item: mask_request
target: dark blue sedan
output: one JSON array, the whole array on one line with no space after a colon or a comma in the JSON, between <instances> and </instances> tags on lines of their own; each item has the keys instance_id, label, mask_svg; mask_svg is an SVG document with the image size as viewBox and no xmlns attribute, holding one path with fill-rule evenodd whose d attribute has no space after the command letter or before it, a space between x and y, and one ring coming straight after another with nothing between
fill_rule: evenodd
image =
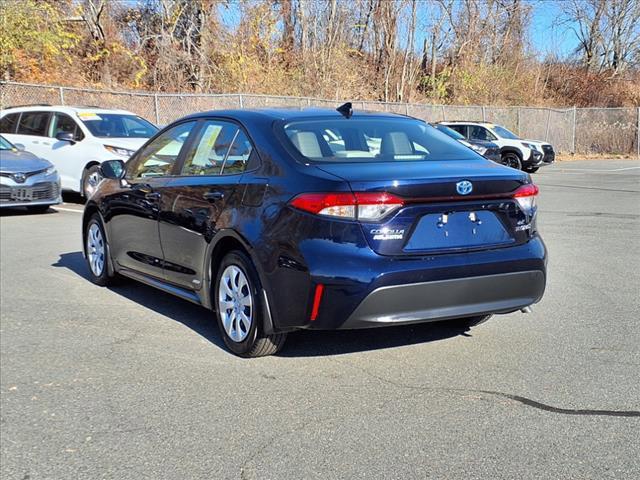
<instances>
[{"instance_id":1,"label":"dark blue sedan","mask_svg":"<svg viewBox=\"0 0 640 480\"><path fill-rule=\"evenodd\" d=\"M237 355L252 357L273 354L281 348L288 332L298 329L349 329L448 320L472 327L494 314L524 310L541 299L546 283L546 248L536 228L536 188L528 174L493 163L422 121L393 114L353 112L348 104L336 110L248 110L203 112L177 120L148 141L125 165L119 159L102 164L104 180L86 205L83 220L84 249L92 281L107 286L118 275L129 277L213 310L226 344Z\"/></svg>"}]
</instances>

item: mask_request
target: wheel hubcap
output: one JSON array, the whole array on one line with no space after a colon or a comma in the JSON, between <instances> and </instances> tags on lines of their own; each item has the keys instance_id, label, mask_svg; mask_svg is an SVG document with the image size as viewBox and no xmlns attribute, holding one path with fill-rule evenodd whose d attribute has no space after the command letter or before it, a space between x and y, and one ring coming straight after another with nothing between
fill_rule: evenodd
<instances>
[{"instance_id":1,"label":"wheel hubcap","mask_svg":"<svg viewBox=\"0 0 640 480\"><path fill-rule=\"evenodd\" d=\"M86 180L85 189L85 193L87 197L92 195L96 190L102 178L98 171L93 171L87 176Z\"/></svg>"},{"instance_id":2,"label":"wheel hubcap","mask_svg":"<svg viewBox=\"0 0 640 480\"><path fill-rule=\"evenodd\" d=\"M105 249L104 240L99 226L94 222L90 227L87 234L87 255L90 267L93 274L98 277L103 273L105 257Z\"/></svg>"},{"instance_id":3,"label":"wheel hubcap","mask_svg":"<svg viewBox=\"0 0 640 480\"><path fill-rule=\"evenodd\" d=\"M251 327L253 314L253 300L249 284L245 275L241 269L234 265L230 265L223 272L219 283L218 300L218 306L222 321L225 331L229 338L235 342L242 342L247 336Z\"/></svg>"}]
</instances>

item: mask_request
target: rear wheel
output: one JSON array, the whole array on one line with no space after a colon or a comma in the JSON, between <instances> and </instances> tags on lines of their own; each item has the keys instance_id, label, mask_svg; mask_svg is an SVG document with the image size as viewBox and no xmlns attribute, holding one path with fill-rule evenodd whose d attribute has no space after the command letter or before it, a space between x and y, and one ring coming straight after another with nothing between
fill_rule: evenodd
<instances>
[{"instance_id":1,"label":"rear wheel","mask_svg":"<svg viewBox=\"0 0 640 480\"><path fill-rule=\"evenodd\" d=\"M517 153L511 152L507 152L502 154L501 163L506 166L519 170L523 169L522 168L522 164L520 158Z\"/></svg>"},{"instance_id":2,"label":"rear wheel","mask_svg":"<svg viewBox=\"0 0 640 480\"><path fill-rule=\"evenodd\" d=\"M250 260L242 251L232 251L225 256L218 268L213 293L216 310L217 322L225 343L232 352L242 357L257 357L275 354L281 349L286 338L286 333L266 335L263 330L263 305L259 292L261 288L257 274Z\"/></svg>"},{"instance_id":3,"label":"rear wheel","mask_svg":"<svg viewBox=\"0 0 640 480\"><path fill-rule=\"evenodd\" d=\"M529 173L534 173L538 171L539 169L539 167L529 167L525 168L525 171Z\"/></svg>"},{"instance_id":4,"label":"rear wheel","mask_svg":"<svg viewBox=\"0 0 640 480\"><path fill-rule=\"evenodd\" d=\"M49 209L49 205L35 205L33 206L28 206L27 209L30 212L35 214L39 214L46 213Z\"/></svg>"},{"instance_id":5,"label":"rear wheel","mask_svg":"<svg viewBox=\"0 0 640 480\"><path fill-rule=\"evenodd\" d=\"M98 165L94 165L84 170L82 185L82 193L85 199L89 199L95 192L99 184L102 179Z\"/></svg>"}]
</instances>

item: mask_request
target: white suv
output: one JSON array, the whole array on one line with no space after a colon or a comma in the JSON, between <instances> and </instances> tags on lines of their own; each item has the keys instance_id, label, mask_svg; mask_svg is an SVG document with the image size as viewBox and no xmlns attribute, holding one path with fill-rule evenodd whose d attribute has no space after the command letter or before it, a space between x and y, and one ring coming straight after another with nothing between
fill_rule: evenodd
<instances>
[{"instance_id":1,"label":"white suv","mask_svg":"<svg viewBox=\"0 0 640 480\"><path fill-rule=\"evenodd\" d=\"M62 190L78 192L89 198L101 180L98 167L100 163L106 160L120 159L126 160L153 135L159 130L146 120L128 111L88 107L35 105L9 108L0 111L0 132L15 145L51 162L59 172Z\"/></svg>"},{"instance_id":2,"label":"white suv","mask_svg":"<svg viewBox=\"0 0 640 480\"><path fill-rule=\"evenodd\" d=\"M536 172L542 166L549 165L555 161L555 153L551 144L542 141L520 139L517 135L502 126L485 122L445 121L440 123L453 129L472 141L480 140L493 142L500 147L502 163L513 168L524 170L530 173Z\"/></svg>"}]
</instances>

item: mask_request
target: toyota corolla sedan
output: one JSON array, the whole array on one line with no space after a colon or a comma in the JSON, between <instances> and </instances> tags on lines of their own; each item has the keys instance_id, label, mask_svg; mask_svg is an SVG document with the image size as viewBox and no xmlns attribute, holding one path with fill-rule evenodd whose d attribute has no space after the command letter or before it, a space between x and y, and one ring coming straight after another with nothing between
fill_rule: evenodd
<instances>
[{"instance_id":1,"label":"toyota corolla sedan","mask_svg":"<svg viewBox=\"0 0 640 480\"><path fill-rule=\"evenodd\" d=\"M125 163L117 159L101 164L104 179L85 207L82 226L84 250L92 281L106 286L118 275L129 277L212 310L227 347L237 355L250 357L273 354L283 346L287 333L299 329L352 329L447 320L471 327L493 315L527 310L543 296L546 280L546 249L536 227L536 196L539 192L528 174L491 162L420 120L394 114L354 112L348 103L336 110L258 110L212 111L187 116L164 128Z\"/></svg>"},{"instance_id":2,"label":"toyota corolla sedan","mask_svg":"<svg viewBox=\"0 0 640 480\"><path fill-rule=\"evenodd\" d=\"M19 149L5 138L0 135L0 208L11 207L25 207L30 211L37 213L47 212L49 206L61 203L60 178L54 166L46 160L37 157L31 153Z\"/></svg>"}]
</instances>

